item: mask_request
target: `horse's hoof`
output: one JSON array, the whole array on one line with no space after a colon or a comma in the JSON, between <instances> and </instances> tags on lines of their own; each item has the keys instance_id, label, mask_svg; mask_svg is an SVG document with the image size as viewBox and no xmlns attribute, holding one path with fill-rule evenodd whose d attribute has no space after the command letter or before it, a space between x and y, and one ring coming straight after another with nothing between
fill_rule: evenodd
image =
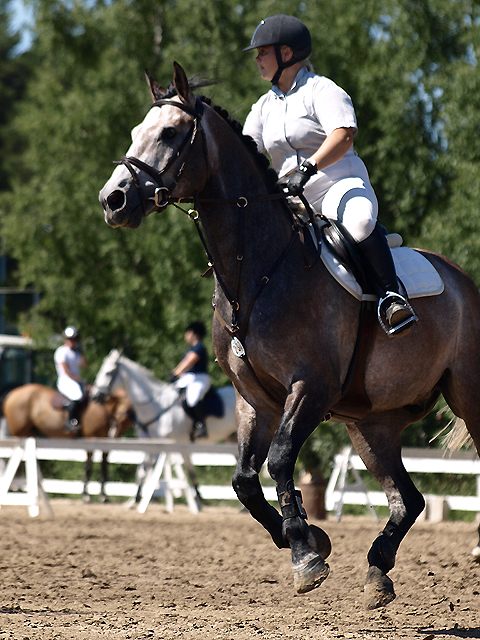
<instances>
[{"instance_id":1,"label":"horse's hoof","mask_svg":"<svg viewBox=\"0 0 480 640\"><path fill-rule=\"evenodd\" d=\"M476 546L472 551L472 555L475 562L480 563L480 546Z\"/></svg>"},{"instance_id":2,"label":"horse's hoof","mask_svg":"<svg viewBox=\"0 0 480 640\"><path fill-rule=\"evenodd\" d=\"M369 568L364 589L365 597L365 603L366 609L370 610L386 606L388 604L395 599L396 595L394 591L393 584L390 578L377 567L373 566Z\"/></svg>"},{"instance_id":3,"label":"horse's hoof","mask_svg":"<svg viewBox=\"0 0 480 640\"><path fill-rule=\"evenodd\" d=\"M296 592L300 594L308 592L318 587L329 576L329 565L325 563L323 559L320 555L316 555L316 556L302 563L295 565L292 564L292 568L294 580L294 585Z\"/></svg>"},{"instance_id":4,"label":"horse's hoof","mask_svg":"<svg viewBox=\"0 0 480 640\"><path fill-rule=\"evenodd\" d=\"M88 494L83 494L82 497L83 502L86 504L90 503L91 499L91 496Z\"/></svg>"},{"instance_id":5,"label":"horse's hoof","mask_svg":"<svg viewBox=\"0 0 480 640\"><path fill-rule=\"evenodd\" d=\"M332 547L330 539L326 532L319 527L315 525L309 524L309 532L308 543L312 550L321 555L324 560L330 555Z\"/></svg>"}]
</instances>

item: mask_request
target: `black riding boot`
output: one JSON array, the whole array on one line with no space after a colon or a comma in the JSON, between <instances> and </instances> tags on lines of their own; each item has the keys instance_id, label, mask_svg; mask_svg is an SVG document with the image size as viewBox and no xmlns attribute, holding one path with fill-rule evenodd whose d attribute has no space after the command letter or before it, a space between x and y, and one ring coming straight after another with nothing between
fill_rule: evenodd
<instances>
[{"instance_id":1,"label":"black riding boot","mask_svg":"<svg viewBox=\"0 0 480 640\"><path fill-rule=\"evenodd\" d=\"M70 404L66 407L68 412L68 416L65 425L65 430L70 433L78 433L80 429L79 417L84 403L84 399L82 398L79 400L70 402Z\"/></svg>"},{"instance_id":2,"label":"black riding boot","mask_svg":"<svg viewBox=\"0 0 480 640\"><path fill-rule=\"evenodd\" d=\"M192 442L199 438L206 438L208 434L205 423L205 414L202 400L194 406L192 408L187 404L184 398L182 401L182 406L187 415L193 419L193 423L192 430L190 434L190 438Z\"/></svg>"},{"instance_id":3,"label":"black riding boot","mask_svg":"<svg viewBox=\"0 0 480 640\"><path fill-rule=\"evenodd\" d=\"M400 291L400 286L396 274L393 259L385 236L378 222L369 237L357 244L361 256L367 264L366 268L370 270L370 274L379 287L380 291L380 297L378 305L378 316L380 324L388 336L393 337L406 335L418 318L406 297Z\"/></svg>"}]
</instances>

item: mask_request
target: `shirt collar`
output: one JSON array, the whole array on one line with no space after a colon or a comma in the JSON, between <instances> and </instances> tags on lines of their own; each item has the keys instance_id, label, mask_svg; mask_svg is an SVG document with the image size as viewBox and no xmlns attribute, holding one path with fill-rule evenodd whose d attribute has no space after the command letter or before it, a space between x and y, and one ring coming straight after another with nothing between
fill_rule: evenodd
<instances>
[{"instance_id":1,"label":"shirt collar","mask_svg":"<svg viewBox=\"0 0 480 640\"><path fill-rule=\"evenodd\" d=\"M276 96L282 98L291 94L295 92L300 85L305 81L305 77L308 73L308 70L306 66L303 66L298 72L291 87L286 95L279 89L277 85L272 85L271 89Z\"/></svg>"}]
</instances>

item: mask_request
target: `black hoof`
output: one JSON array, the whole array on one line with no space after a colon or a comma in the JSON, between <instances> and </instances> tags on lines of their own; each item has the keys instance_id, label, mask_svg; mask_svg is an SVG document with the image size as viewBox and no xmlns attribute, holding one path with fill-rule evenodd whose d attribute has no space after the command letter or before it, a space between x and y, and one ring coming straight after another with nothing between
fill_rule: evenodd
<instances>
[{"instance_id":1,"label":"black hoof","mask_svg":"<svg viewBox=\"0 0 480 640\"><path fill-rule=\"evenodd\" d=\"M325 563L322 557L316 554L315 556L304 562L292 566L294 581L294 586L297 593L301 594L306 593L320 586L329 574L329 565Z\"/></svg>"},{"instance_id":2,"label":"black hoof","mask_svg":"<svg viewBox=\"0 0 480 640\"><path fill-rule=\"evenodd\" d=\"M330 539L326 532L319 527L315 525L309 524L309 532L308 543L312 550L321 555L324 560L330 555L332 547Z\"/></svg>"},{"instance_id":3,"label":"black hoof","mask_svg":"<svg viewBox=\"0 0 480 640\"><path fill-rule=\"evenodd\" d=\"M367 577L364 589L365 597L365 605L366 609L370 610L386 606L388 604L395 599L396 595L394 591L393 583L390 578L377 567L371 566L367 573Z\"/></svg>"}]
</instances>

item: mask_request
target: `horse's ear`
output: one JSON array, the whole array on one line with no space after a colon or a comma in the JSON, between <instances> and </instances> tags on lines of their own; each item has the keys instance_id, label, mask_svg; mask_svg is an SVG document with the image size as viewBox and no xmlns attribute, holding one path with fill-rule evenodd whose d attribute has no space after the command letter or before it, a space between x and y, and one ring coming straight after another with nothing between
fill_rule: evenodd
<instances>
[{"instance_id":1,"label":"horse's ear","mask_svg":"<svg viewBox=\"0 0 480 640\"><path fill-rule=\"evenodd\" d=\"M157 100L161 99L165 92L161 85L154 80L145 68L145 73L152 97L154 102Z\"/></svg>"},{"instance_id":2,"label":"horse's ear","mask_svg":"<svg viewBox=\"0 0 480 640\"><path fill-rule=\"evenodd\" d=\"M186 74L182 67L176 62L174 62L174 74L173 83L177 93L181 100L186 103L194 107L195 99L193 93L190 88Z\"/></svg>"}]
</instances>

